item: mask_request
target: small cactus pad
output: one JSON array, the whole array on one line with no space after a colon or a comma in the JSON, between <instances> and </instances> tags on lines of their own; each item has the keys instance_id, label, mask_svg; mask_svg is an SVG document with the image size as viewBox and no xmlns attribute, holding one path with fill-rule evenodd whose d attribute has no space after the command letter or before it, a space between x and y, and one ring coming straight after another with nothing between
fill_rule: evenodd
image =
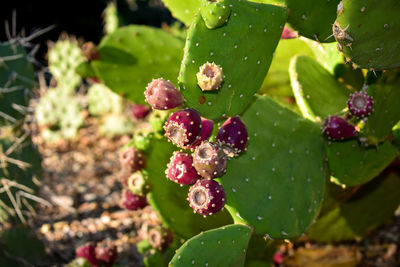
<instances>
[{"instance_id":1,"label":"small cactus pad","mask_svg":"<svg viewBox=\"0 0 400 267\"><path fill-rule=\"evenodd\" d=\"M181 21L186 25L190 25L194 17L199 10L201 5L202 0L184 0L186 1L178 0L162 0L162 1L168 8L171 12L173 16Z\"/></svg>"},{"instance_id":2,"label":"small cactus pad","mask_svg":"<svg viewBox=\"0 0 400 267\"><path fill-rule=\"evenodd\" d=\"M304 1L292 0L284 0L289 10L289 14L288 21L292 27L302 35L308 38L321 42L334 42L334 37L329 38L332 33L332 25L336 17L337 6L340 0L308 0Z\"/></svg>"},{"instance_id":3,"label":"small cactus pad","mask_svg":"<svg viewBox=\"0 0 400 267\"><path fill-rule=\"evenodd\" d=\"M346 141L336 142L327 141L326 152L329 168L333 177L333 181L336 183L348 186L353 186L365 183L375 177L390 164L397 154L396 149L388 141L376 147L362 147L357 140L348 140Z\"/></svg>"},{"instance_id":4,"label":"small cactus pad","mask_svg":"<svg viewBox=\"0 0 400 267\"><path fill-rule=\"evenodd\" d=\"M175 183L166 179L164 171L169 161L174 149L173 145L167 142L166 138L158 139L153 138L151 145L147 152L148 156L148 166L152 166L147 170L151 181L153 186L152 190L149 194L149 202L158 213L165 226L172 229L177 234L185 238L189 238L203 231L232 223L232 219L226 211L223 211L211 216L204 218L194 213L192 209L188 204L187 200L188 192L188 187L181 187Z\"/></svg>"},{"instance_id":5,"label":"small cactus pad","mask_svg":"<svg viewBox=\"0 0 400 267\"><path fill-rule=\"evenodd\" d=\"M76 87L80 84L81 80L80 75L76 72L76 68L83 62L86 60L80 48L75 40L64 39L66 40L60 40L55 43L54 46L49 49L48 58L48 63L50 72L52 73L59 86L63 86L65 89L69 89L69 93L73 93Z\"/></svg>"},{"instance_id":6,"label":"small cactus pad","mask_svg":"<svg viewBox=\"0 0 400 267\"><path fill-rule=\"evenodd\" d=\"M188 200L190 205L195 212L204 216L210 216L220 211L224 207L226 200L226 195L223 187L219 183L214 180L210 179L202 179L197 182L189 189Z\"/></svg>"},{"instance_id":7,"label":"small cactus pad","mask_svg":"<svg viewBox=\"0 0 400 267\"><path fill-rule=\"evenodd\" d=\"M113 92L103 84L97 83L89 87L87 96L90 115L91 114L95 116L99 115L103 115L111 113L122 113L124 106L122 97L118 95Z\"/></svg>"},{"instance_id":8,"label":"small cactus pad","mask_svg":"<svg viewBox=\"0 0 400 267\"><path fill-rule=\"evenodd\" d=\"M292 86L297 103L304 117L317 121L321 121L330 114L334 114L345 108L350 92L345 86L340 83L322 66L318 62L311 58L306 56L299 56L293 58L290 65L290 74Z\"/></svg>"},{"instance_id":9,"label":"small cactus pad","mask_svg":"<svg viewBox=\"0 0 400 267\"><path fill-rule=\"evenodd\" d=\"M337 18L333 26L333 32L335 37L338 42L338 48L345 56L359 67L378 70L400 67L400 53L398 53L400 46L400 20L397 18L400 11L400 2L396 0L384 0L379 2L372 0L360 1L346 0L342 0L338 6L337 14Z\"/></svg>"},{"instance_id":10,"label":"small cactus pad","mask_svg":"<svg viewBox=\"0 0 400 267\"><path fill-rule=\"evenodd\" d=\"M183 41L180 39L165 31L151 27L134 25L134 26L121 27L111 34L104 37L99 46L100 60L93 61L92 64L99 78L112 90L122 95L135 103L144 103L143 93L149 81L156 77L162 77L168 80L175 81L179 70L179 62L182 56Z\"/></svg>"},{"instance_id":11,"label":"small cactus pad","mask_svg":"<svg viewBox=\"0 0 400 267\"><path fill-rule=\"evenodd\" d=\"M267 97L258 97L241 118L246 125L249 132L249 140L247 151L238 158L229 162L225 176L218 180L224 187L227 197L226 207L236 222L242 222L254 226L256 234L265 235L272 238L291 238L301 235L313 221L319 211L323 195L325 174L323 164L323 142L318 125L280 106ZM292 138L286 137L289 132Z\"/></svg>"},{"instance_id":12,"label":"small cactus pad","mask_svg":"<svg viewBox=\"0 0 400 267\"><path fill-rule=\"evenodd\" d=\"M31 95L31 90L34 84L34 72L33 65L28 60L26 50L21 46L16 44L6 43L0 43L0 115L0 126L4 126L6 124L14 124L25 117L24 109L28 106Z\"/></svg>"},{"instance_id":13,"label":"small cactus pad","mask_svg":"<svg viewBox=\"0 0 400 267\"><path fill-rule=\"evenodd\" d=\"M385 172L377 178L361 187L350 199L342 203L338 203L338 206L318 219L316 223L310 227L307 234L311 239L320 242L340 242L363 237L369 232L389 219L394 215L396 209L400 203L400 194L397 193L400 186L400 177L395 172L389 173Z\"/></svg>"},{"instance_id":14,"label":"small cactus pad","mask_svg":"<svg viewBox=\"0 0 400 267\"><path fill-rule=\"evenodd\" d=\"M274 51L278 43L286 19L287 13L285 9L281 7L244 1L238 1L228 0L228 5L231 9L231 14L226 24L218 28L210 30L206 26L202 16L197 16L190 27L188 32L184 56L179 77L180 88L188 106L197 109L204 116L211 119L216 119L224 115L229 116L236 115L243 111L260 87L270 66ZM218 91L202 91L198 84L196 75L199 71L200 67L207 62L216 64L223 69L224 79Z\"/></svg>"},{"instance_id":15,"label":"small cactus pad","mask_svg":"<svg viewBox=\"0 0 400 267\"><path fill-rule=\"evenodd\" d=\"M243 267L244 265L248 243L251 236L251 228L244 225L237 224L233 225L229 225L214 229L201 233L185 242L178 250L169 264L172 267L205 266L220 266Z\"/></svg>"},{"instance_id":16,"label":"small cactus pad","mask_svg":"<svg viewBox=\"0 0 400 267\"><path fill-rule=\"evenodd\" d=\"M373 97L374 101L374 110L368 119L363 130L363 135L368 139L368 143L375 145L385 140L391 131L392 127L400 120L400 92L399 88L400 82L395 84L376 84L369 86L368 90L368 94Z\"/></svg>"},{"instance_id":17,"label":"small cactus pad","mask_svg":"<svg viewBox=\"0 0 400 267\"><path fill-rule=\"evenodd\" d=\"M214 29L223 26L228 20L228 19L231 14L231 9L229 5L229 0L203 0L202 3L200 10L201 17L202 17L205 23L206 27L210 29Z\"/></svg>"}]
</instances>

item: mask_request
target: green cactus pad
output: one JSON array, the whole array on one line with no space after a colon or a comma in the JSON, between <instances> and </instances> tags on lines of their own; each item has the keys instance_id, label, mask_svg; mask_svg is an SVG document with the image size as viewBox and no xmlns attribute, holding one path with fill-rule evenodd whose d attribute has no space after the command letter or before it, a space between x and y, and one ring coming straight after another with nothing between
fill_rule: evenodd
<instances>
[{"instance_id":1,"label":"green cactus pad","mask_svg":"<svg viewBox=\"0 0 400 267\"><path fill-rule=\"evenodd\" d=\"M101 120L101 124L99 129L100 133L111 138L115 136L120 136L133 133L135 125L132 120L132 119L128 117L123 114L113 113L115 114L111 114L104 116Z\"/></svg>"},{"instance_id":2,"label":"green cactus pad","mask_svg":"<svg viewBox=\"0 0 400 267\"><path fill-rule=\"evenodd\" d=\"M80 48L76 42L67 39L57 41L53 47L49 49L48 58L48 63L50 72L52 73L59 87L63 87L69 93L73 93L76 87L80 84L81 80L80 75L76 71L77 67L86 60Z\"/></svg>"},{"instance_id":3,"label":"green cactus pad","mask_svg":"<svg viewBox=\"0 0 400 267\"><path fill-rule=\"evenodd\" d=\"M103 20L103 32L106 34L110 34L114 32L118 29L119 25L119 21L117 7L116 2L109 2L104 10L102 14Z\"/></svg>"},{"instance_id":4,"label":"green cactus pad","mask_svg":"<svg viewBox=\"0 0 400 267\"><path fill-rule=\"evenodd\" d=\"M378 83L370 86L367 91L369 95L373 97L374 103L374 109L371 115L369 116L367 121L363 130L363 134L367 139L369 143L375 145L385 140L390 133L392 129L400 119L400 91L399 89L400 83L392 84L382 84Z\"/></svg>"},{"instance_id":5,"label":"green cactus pad","mask_svg":"<svg viewBox=\"0 0 400 267\"><path fill-rule=\"evenodd\" d=\"M163 78L175 82L179 71L179 65L182 57L183 45L183 41L169 33L162 30L146 26L131 25L131 26L121 27L111 34L107 35L101 42L99 46L100 60L93 61L92 65L98 75L96 76L105 83L107 87L128 99L136 103L144 103L144 92L148 83L154 78Z\"/></svg>"},{"instance_id":6,"label":"green cactus pad","mask_svg":"<svg viewBox=\"0 0 400 267\"><path fill-rule=\"evenodd\" d=\"M305 56L299 56L292 59L289 70L291 79L292 86L297 103L304 117L316 121L321 121L329 115L333 115L346 107L349 94L352 92L346 88L346 87L334 79L334 78L328 71L312 58Z\"/></svg>"},{"instance_id":7,"label":"green cactus pad","mask_svg":"<svg viewBox=\"0 0 400 267\"><path fill-rule=\"evenodd\" d=\"M246 267L251 266L258 266L253 262L260 261L264 264L260 266L270 266L273 262L273 257L278 247L282 242L279 240L270 240L265 238L265 236L253 234L249 242L248 247L248 251L246 255Z\"/></svg>"},{"instance_id":8,"label":"green cactus pad","mask_svg":"<svg viewBox=\"0 0 400 267\"><path fill-rule=\"evenodd\" d=\"M324 67L332 74L334 73L335 66L340 63L343 63L343 56L337 49L336 43L322 43L308 39L304 38L301 39L312 49L317 62L318 61Z\"/></svg>"},{"instance_id":9,"label":"green cactus pad","mask_svg":"<svg viewBox=\"0 0 400 267\"><path fill-rule=\"evenodd\" d=\"M220 212L214 215L206 218L194 213L187 200L189 187L188 186L182 187L166 178L165 170L169 162L175 147L164 138L160 140L154 138L151 143L151 147L146 152L149 177L153 187L152 192L149 193L149 202L159 213L162 220L165 225L179 235L185 238L188 238L201 232L202 231L218 227L223 225L232 223L232 219L226 211Z\"/></svg>"},{"instance_id":10,"label":"green cactus pad","mask_svg":"<svg viewBox=\"0 0 400 267\"><path fill-rule=\"evenodd\" d=\"M393 138L393 143L398 149L399 151L400 149L400 120L393 128L392 134Z\"/></svg>"},{"instance_id":11,"label":"green cactus pad","mask_svg":"<svg viewBox=\"0 0 400 267\"><path fill-rule=\"evenodd\" d=\"M311 239L320 242L339 242L347 240L351 240L362 237L375 228L383 223L394 215L396 209L400 203L400 194L397 193L400 186L400 178L398 174L392 173L389 174L385 173L379 177L361 187L351 198L330 211L319 218L315 224L310 227L307 234Z\"/></svg>"},{"instance_id":12,"label":"green cactus pad","mask_svg":"<svg viewBox=\"0 0 400 267\"><path fill-rule=\"evenodd\" d=\"M248 242L251 236L251 227L243 225L236 224L234 225L229 225L216 229L214 229L201 233L185 242L178 250L169 264L171 267L204 266L223 266L240 267L244 266Z\"/></svg>"},{"instance_id":13,"label":"green cactus pad","mask_svg":"<svg viewBox=\"0 0 400 267\"><path fill-rule=\"evenodd\" d=\"M287 13L285 9L281 7L244 1L238 1L228 0L231 10L231 14L227 22L224 26L211 30L207 28L201 16L197 16L193 22L188 32L184 59L181 66L181 72L179 78L181 92L186 99L186 103L189 107L197 109L202 115L208 118L216 119L224 115L235 115L243 111L261 85L269 68L275 49L277 45L286 19ZM207 62L213 62L217 65L221 66L225 77L218 91L209 91L203 92L197 83L196 75L200 67Z\"/></svg>"},{"instance_id":14,"label":"green cactus pad","mask_svg":"<svg viewBox=\"0 0 400 267\"><path fill-rule=\"evenodd\" d=\"M372 0L359 1L343 0L338 7L338 15L334 25L333 31L338 42L338 47L346 57L361 68L370 68L378 70L400 67L400 53L397 52L400 50L400 21L398 18L400 10L400 2L396 0L384 0L379 2Z\"/></svg>"},{"instance_id":15,"label":"green cactus pad","mask_svg":"<svg viewBox=\"0 0 400 267\"><path fill-rule=\"evenodd\" d=\"M181 21L186 25L190 25L194 17L199 10L201 5L202 0L187 0L183 1L179 0L162 0L163 2L168 8L171 12L173 16Z\"/></svg>"},{"instance_id":16,"label":"green cactus pad","mask_svg":"<svg viewBox=\"0 0 400 267\"><path fill-rule=\"evenodd\" d=\"M12 43L1 43L0 46L0 126L3 126L7 124L14 124L25 117L25 110L29 103L29 100L31 96L31 90L34 84L34 74L33 65L28 61L25 49L20 45Z\"/></svg>"},{"instance_id":17,"label":"green cactus pad","mask_svg":"<svg viewBox=\"0 0 400 267\"><path fill-rule=\"evenodd\" d=\"M323 152L324 148L319 126L280 106L267 97L259 97L242 116L249 133L250 140L246 152L238 158L229 162L226 174L219 179L225 190L227 199L226 206L236 222L242 222L254 226L256 234L265 235L272 238L290 238L302 235L319 212L324 190L325 178L323 163Z\"/></svg>"},{"instance_id":18,"label":"green cactus pad","mask_svg":"<svg viewBox=\"0 0 400 267\"><path fill-rule=\"evenodd\" d=\"M214 29L220 27L226 23L231 13L231 9L229 5L229 0L223 0L215 1L203 0L203 2L201 6L200 11L201 16L203 19L207 28L210 29Z\"/></svg>"},{"instance_id":19,"label":"green cactus pad","mask_svg":"<svg viewBox=\"0 0 400 267\"><path fill-rule=\"evenodd\" d=\"M124 106L123 99L118 95L114 93L103 84L97 83L91 86L88 90L87 94L89 110L90 114L95 115L103 115L113 113L122 113Z\"/></svg>"},{"instance_id":20,"label":"green cactus pad","mask_svg":"<svg viewBox=\"0 0 400 267\"><path fill-rule=\"evenodd\" d=\"M375 177L389 165L396 156L397 154L395 147L388 141L376 147L362 147L357 140L346 140L348 141L334 142L327 142L326 150L326 154L330 171L332 176L332 180L336 183L348 186L353 186L362 184L367 182Z\"/></svg>"}]
</instances>

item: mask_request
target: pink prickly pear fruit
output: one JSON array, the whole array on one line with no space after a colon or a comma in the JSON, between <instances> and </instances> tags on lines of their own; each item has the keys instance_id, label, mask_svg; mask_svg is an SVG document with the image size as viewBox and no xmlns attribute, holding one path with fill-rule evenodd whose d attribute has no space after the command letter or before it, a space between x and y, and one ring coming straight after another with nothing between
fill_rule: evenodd
<instances>
[{"instance_id":1,"label":"pink prickly pear fruit","mask_svg":"<svg viewBox=\"0 0 400 267\"><path fill-rule=\"evenodd\" d=\"M166 137L174 144L179 147L184 148L188 148L198 140L201 138L202 124L200 115L197 110L193 109L187 109L174 112L169 118L165 124L164 127Z\"/></svg>"},{"instance_id":2,"label":"pink prickly pear fruit","mask_svg":"<svg viewBox=\"0 0 400 267\"><path fill-rule=\"evenodd\" d=\"M146 117L149 113L150 112L150 108L146 105L136 104L137 105L133 105L131 109L133 116L138 119L142 119Z\"/></svg>"},{"instance_id":3,"label":"pink prickly pear fruit","mask_svg":"<svg viewBox=\"0 0 400 267\"><path fill-rule=\"evenodd\" d=\"M218 90L223 82L224 76L222 68L213 62L211 63L207 62L201 66L200 67L199 71L196 75L199 87L200 87L202 91L209 91Z\"/></svg>"},{"instance_id":4,"label":"pink prickly pear fruit","mask_svg":"<svg viewBox=\"0 0 400 267\"><path fill-rule=\"evenodd\" d=\"M123 195L122 205L125 209L130 210L138 210L143 208L148 205L148 203L146 198L147 197L134 194L129 190L124 190Z\"/></svg>"},{"instance_id":5,"label":"pink prickly pear fruit","mask_svg":"<svg viewBox=\"0 0 400 267\"><path fill-rule=\"evenodd\" d=\"M202 124L202 129L200 139L195 142L191 147L190 145L190 149L195 149L196 146L200 145L202 141L204 141L208 140L211 135L213 128L213 121L205 118L201 118Z\"/></svg>"},{"instance_id":6,"label":"pink prickly pear fruit","mask_svg":"<svg viewBox=\"0 0 400 267\"><path fill-rule=\"evenodd\" d=\"M95 267L99 266L99 263L95 255L95 247L92 243L88 243L84 245L77 248L76 251L76 257L79 258L83 258L90 262L93 267Z\"/></svg>"},{"instance_id":7,"label":"pink prickly pear fruit","mask_svg":"<svg viewBox=\"0 0 400 267\"><path fill-rule=\"evenodd\" d=\"M355 92L354 94L350 95L347 105L349 109L350 113L358 118L362 118L367 117L372 113L373 109L373 98L366 93L364 92Z\"/></svg>"},{"instance_id":8,"label":"pink prickly pear fruit","mask_svg":"<svg viewBox=\"0 0 400 267\"><path fill-rule=\"evenodd\" d=\"M148 85L145 91L145 98L147 103L154 109L162 110L166 110L175 108L179 106L183 103L183 97L177 88L169 81L160 78L158 79L153 79Z\"/></svg>"},{"instance_id":9,"label":"pink prickly pear fruit","mask_svg":"<svg viewBox=\"0 0 400 267\"><path fill-rule=\"evenodd\" d=\"M283 31L281 35L281 39L290 39L297 38L298 36L296 32L287 26L284 26L284 27Z\"/></svg>"},{"instance_id":10,"label":"pink prickly pear fruit","mask_svg":"<svg viewBox=\"0 0 400 267\"><path fill-rule=\"evenodd\" d=\"M195 212L204 216L208 216L216 213L224 207L226 199L226 195L223 187L219 183L214 180L210 179L204 179L199 181L189 188L188 200L190 205Z\"/></svg>"},{"instance_id":11,"label":"pink prickly pear fruit","mask_svg":"<svg viewBox=\"0 0 400 267\"><path fill-rule=\"evenodd\" d=\"M95 249L95 254L96 258L101 264L101 266L110 267L113 265L116 260L118 255L116 246L109 240L105 240L104 242L98 243Z\"/></svg>"},{"instance_id":12,"label":"pink prickly pear fruit","mask_svg":"<svg viewBox=\"0 0 400 267\"><path fill-rule=\"evenodd\" d=\"M193 154L193 158L194 166L198 173L204 178L216 178L222 176L226 171L227 162L227 158L225 154L221 148L216 144L208 141L204 141L198 146L196 148Z\"/></svg>"},{"instance_id":13,"label":"pink prickly pear fruit","mask_svg":"<svg viewBox=\"0 0 400 267\"><path fill-rule=\"evenodd\" d=\"M357 136L357 132L354 126L349 123L343 118L339 116L335 115L331 115L333 116L328 116L324 121L322 125L322 131L329 139L336 140L342 140L350 138Z\"/></svg>"},{"instance_id":14,"label":"pink prickly pear fruit","mask_svg":"<svg viewBox=\"0 0 400 267\"><path fill-rule=\"evenodd\" d=\"M141 170L146 167L146 158L143 152L139 151L132 147L123 150L120 154L120 162L122 169L127 171L127 173L132 173Z\"/></svg>"},{"instance_id":15,"label":"pink prickly pear fruit","mask_svg":"<svg viewBox=\"0 0 400 267\"><path fill-rule=\"evenodd\" d=\"M248 139L248 134L247 129L245 125L241 120L239 116L234 116L236 117L231 117L225 121L223 125L220 128L217 134L216 139L218 144L222 146L225 153L230 157L237 156L244 150L245 150L247 145Z\"/></svg>"},{"instance_id":16,"label":"pink prickly pear fruit","mask_svg":"<svg viewBox=\"0 0 400 267\"><path fill-rule=\"evenodd\" d=\"M201 177L197 172L193 165L193 159L191 155L183 152L174 152L169 163L167 167L166 174L169 179L179 184L184 185L193 185L196 181L200 179Z\"/></svg>"}]
</instances>

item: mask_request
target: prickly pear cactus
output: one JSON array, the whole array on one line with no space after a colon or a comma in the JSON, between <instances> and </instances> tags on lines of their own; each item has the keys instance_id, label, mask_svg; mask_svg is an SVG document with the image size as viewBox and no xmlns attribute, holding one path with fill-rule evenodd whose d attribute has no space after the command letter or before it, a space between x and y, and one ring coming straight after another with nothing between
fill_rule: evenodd
<instances>
[{"instance_id":1,"label":"prickly pear cactus","mask_svg":"<svg viewBox=\"0 0 400 267\"><path fill-rule=\"evenodd\" d=\"M24 119L29 101L32 95L31 91L34 85L34 73L33 66L29 61L25 49L17 43L12 42L0 43L0 126L15 124Z\"/></svg>"},{"instance_id":2,"label":"prickly pear cactus","mask_svg":"<svg viewBox=\"0 0 400 267\"><path fill-rule=\"evenodd\" d=\"M320 133L319 126L278 105L268 98L264 97L259 97L244 114L242 118L248 129L250 138L246 153L228 164L227 173L219 180L225 189L227 197L227 208L236 222L240 222L254 226L254 232L272 238L289 238L301 235L312 222L319 212L324 190L323 143ZM290 133L290 139L283 133ZM280 214L279 218L273 214Z\"/></svg>"},{"instance_id":3,"label":"prickly pear cactus","mask_svg":"<svg viewBox=\"0 0 400 267\"><path fill-rule=\"evenodd\" d=\"M123 102L123 98L120 96L114 93L104 85L99 83L95 83L88 90L87 99L88 97L88 107L90 114L95 115L103 115L111 113L122 113L124 107Z\"/></svg>"},{"instance_id":4,"label":"prickly pear cactus","mask_svg":"<svg viewBox=\"0 0 400 267\"><path fill-rule=\"evenodd\" d=\"M131 118L129 118L123 114L119 113L115 113L113 114L109 114L101 118L100 133L105 135L109 137L119 136L132 133L134 129L135 124L132 122Z\"/></svg>"},{"instance_id":5,"label":"prickly pear cactus","mask_svg":"<svg viewBox=\"0 0 400 267\"><path fill-rule=\"evenodd\" d=\"M338 6L337 11L337 18L333 26L333 32L338 44L338 49L351 61L361 68L380 70L385 69L395 68L400 66L400 54L397 52L400 48L399 36L400 24L398 17L400 10L400 3L395 0L386 0L378 2L371 0L364 1L342 0ZM371 18L377 18L372 21Z\"/></svg>"},{"instance_id":6,"label":"prickly pear cactus","mask_svg":"<svg viewBox=\"0 0 400 267\"><path fill-rule=\"evenodd\" d=\"M143 92L149 82L155 77L162 77L175 82L179 71L179 64L182 55L183 41L169 33L162 30L146 26L132 25L131 26L121 27L111 34L107 35L101 42L98 48L100 53L100 59L92 62L92 65L99 79L103 81L107 87L126 98L136 103L144 103Z\"/></svg>"},{"instance_id":7,"label":"prickly pear cactus","mask_svg":"<svg viewBox=\"0 0 400 267\"><path fill-rule=\"evenodd\" d=\"M118 29L119 25L119 21L116 3L114 2L109 2L104 10L102 15L103 19L103 30L105 34L110 34L114 32Z\"/></svg>"},{"instance_id":8,"label":"prickly pear cactus","mask_svg":"<svg viewBox=\"0 0 400 267\"><path fill-rule=\"evenodd\" d=\"M204 117L215 119L224 116L235 115L243 111L260 87L270 66L273 55L283 29L287 14L286 10L281 7L244 1L238 1L228 0L225 9L230 9L230 15L225 24L217 28L211 29L207 28L202 15L198 15L191 24L188 32L184 55L179 76L179 83L181 91L186 99L186 103L189 107L197 109ZM199 86L199 78L195 79L201 66L208 62L217 64L223 70L223 80L221 85L213 91L203 91ZM245 34L247 38L242 38Z\"/></svg>"},{"instance_id":9,"label":"prickly pear cactus","mask_svg":"<svg viewBox=\"0 0 400 267\"><path fill-rule=\"evenodd\" d=\"M186 25L190 25L194 17L199 10L201 5L202 0L188 0L184 1L176 0L163 0L164 3L169 9L172 13L173 16L181 21Z\"/></svg>"},{"instance_id":10,"label":"prickly pear cactus","mask_svg":"<svg viewBox=\"0 0 400 267\"><path fill-rule=\"evenodd\" d=\"M52 74L57 82L58 86L64 87L64 88L68 93L72 94L78 85L80 84L81 78L76 71L76 69L85 59L80 48L75 40L72 39L58 40L49 50L48 57L48 61L49 69Z\"/></svg>"},{"instance_id":11,"label":"prickly pear cactus","mask_svg":"<svg viewBox=\"0 0 400 267\"><path fill-rule=\"evenodd\" d=\"M248 242L251 236L251 227L244 225L237 224L233 225L228 225L220 228L207 231L196 236L187 241L177 252L169 264L169 266L175 267L184 266L232 266L239 267L244 266Z\"/></svg>"}]
</instances>

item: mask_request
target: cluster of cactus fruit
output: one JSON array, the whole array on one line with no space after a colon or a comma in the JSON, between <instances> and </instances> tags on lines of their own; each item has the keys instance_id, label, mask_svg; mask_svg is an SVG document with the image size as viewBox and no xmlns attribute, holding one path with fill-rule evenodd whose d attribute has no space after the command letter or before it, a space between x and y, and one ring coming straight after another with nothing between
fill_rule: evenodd
<instances>
[{"instance_id":1,"label":"cluster of cactus fruit","mask_svg":"<svg viewBox=\"0 0 400 267\"><path fill-rule=\"evenodd\" d=\"M80 258L86 261L90 264L89 266L96 267L111 267L115 262L118 256L117 247L109 240L105 240L96 244L90 243L90 242L84 245L77 248L76 251L76 260L71 263L67 266L88 266L85 263L80 262Z\"/></svg>"},{"instance_id":2,"label":"cluster of cactus fruit","mask_svg":"<svg viewBox=\"0 0 400 267\"><path fill-rule=\"evenodd\" d=\"M378 5L375 1L335 0L326 1L264 0L247 1L243 0L162 0L175 16L188 26L186 37L150 27L133 25L116 29L105 37L98 46L99 57L87 64L90 74L115 92L138 104L131 111L151 126L136 131L132 140L122 151L121 170L125 208L138 209L149 203L160 216L162 223L174 232L174 241L169 244L173 252L164 249L157 252L142 249L147 266L203 266L266 266L281 239L293 239L304 234L313 240L324 242L350 240L363 236L392 216L400 201L396 189L400 184L398 171L392 163L399 157L400 82L398 42L389 41L400 28L396 14L400 9L396 0L385 0ZM390 8L387 17L373 24L368 20ZM377 215L367 219L365 207ZM371 29L376 37L371 43ZM182 247L180 239L187 240ZM153 108L150 112L145 102Z\"/></svg>"}]
</instances>

